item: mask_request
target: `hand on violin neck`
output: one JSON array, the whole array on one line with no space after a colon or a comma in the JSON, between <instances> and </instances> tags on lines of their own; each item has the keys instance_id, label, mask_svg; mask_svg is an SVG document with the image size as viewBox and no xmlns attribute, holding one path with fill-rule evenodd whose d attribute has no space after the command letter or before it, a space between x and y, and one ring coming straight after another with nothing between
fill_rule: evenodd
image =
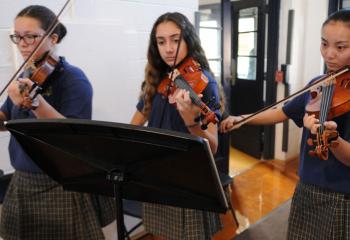
<instances>
[{"instance_id":1,"label":"hand on violin neck","mask_svg":"<svg viewBox=\"0 0 350 240\"><path fill-rule=\"evenodd\" d=\"M193 103L190 97L190 95L189 91L182 89L177 88L172 97L176 104L177 110L178 110L186 125L193 125L200 114L201 111L199 107L194 104Z\"/></svg>"},{"instance_id":2,"label":"hand on violin neck","mask_svg":"<svg viewBox=\"0 0 350 240\"><path fill-rule=\"evenodd\" d=\"M31 89L34 84L34 82L28 78L19 78L18 81L20 85L21 86L27 89L28 89L28 91Z\"/></svg>"},{"instance_id":3,"label":"hand on violin neck","mask_svg":"<svg viewBox=\"0 0 350 240\"><path fill-rule=\"evenodd\" d=\"M312 134L316 134L318 129L320 126L319 121L315 116L315 114L308 115L310 114L306 113L305 114L303 120L304 127L308 129L309 129Z\"/></svg>"},{"instance_id":4,"label":"hand on violin neck","mask_svg":"<svg viewBox=\"0 0 350 240\"><path fill-rule=\"evenodd\" d=\"M24 105L28 105L28 97L34 83L29 79L27 78L20 78L16 81L12 81L8 88L8 94L10 98L15 105L19 107L23 107Z\"/></svg>"},{"instance_id":5,"label":"hand on violin neck","mask_svg":"<svg viewBox=\"0 0 350 240\"><path fill-rule=\"evenodd\" d=\"M23 99L22 93L26 90L24 85L19 81L12 81L9 86L7 90L8 94L8 95L11 100L16 106L20 106L23 101L24 97Z\"/></svg>"},{"instance_id":6,"label":"hand on violin neck","mask_svg":"<svg viewBox=\"0 0 350 240\"><path fill-rule=\"evenodd\" d=\"M318 132L318 130L321 125L319 121L320 120L316 118L314 114L309 115L309 114L306 113L304 116L303 120L304 126L305 128L309 129L312 134L317 134ZM337 123L333 121L327 121L323 123L323 125L325 130L336 130L337 128Z\"/></svg>"}]
</instances>

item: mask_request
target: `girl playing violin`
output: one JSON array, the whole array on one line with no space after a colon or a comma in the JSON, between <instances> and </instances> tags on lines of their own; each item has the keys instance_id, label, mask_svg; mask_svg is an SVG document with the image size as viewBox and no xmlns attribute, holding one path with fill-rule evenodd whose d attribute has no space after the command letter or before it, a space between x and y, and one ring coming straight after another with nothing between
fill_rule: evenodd
<instances>
[{"instance_id":1,"label":"girl playing violin","mask_svg":"<svg viewBox=\"0 0 350 240\"><path fill-rule=\"evenodd\" d=\"M323 127L327 130L337 130L339 134L337 146L330 145L329 150L328 160L322 160L315 156L311 156L307 153L314 148L306 143L311 133L315 135L321 124L314 114L307 114L305 110L310 100L310 94L306 93L295 98L282 107L260 113L249 124L274 124L290 118L300 127L304 126L303 131L300 152L300 165L299 170L300 180L297 186L293 197L288 226L288 239L350 239L350 117L350 113L347 112L324 123ZM350 64L350 10L341 10L329 16L323 24L321 34L321 53L329 72L334 72ZM235 123L240 121L243 117L231 116L221 123L221 131L228 131L235 128Z\"/></svg>"},{"instance_id":2,"label":"girl playing violin","mask_svg":"<svg viewBox=\"0 0 350 240\"><path fill-rule=\"evenodd\" d=\"M214 98L216 103L219 103L219 95L218 86L210 71L208 62L205 56L198 37L193 26L185 16L177 12L173 13L167 13L159 17L153 26L150 36L148 52L148 62L146 66L145 79L142 89L140 100L137 105L137 109L130 124L143 125L148 121L148 126L188 133L208 139L212 152L215 153L218 145L217 128L216 124L209 124L206 130L202 130L199 118L200 114L200 108L192 103L189 91L178 88L165 97L159 92L159 87L163 79L167 78L173 67L182 63L186 58L191 57L199 63L205 75L208 79L208 84L202 93L203 97L203 101ZM196 239L208 239L221 228L221 224L218 214L213 213L154 204L144 204L144 224L147 231L157 236L157 239L183 240ZM177 49L180 44L180 46L177 55Z\"/></svg>"},{"instance_id":3,"label":"girl playing violin","mask_svg":"<svg viewBox=\"0 0 350 240\"><path fill-rule=\"evenodd\" d=\"M113 206L113 201L107 200L105 202L110 216L106 216L100 219L95 211L91 195L65 191L62 187L48 176L35 164L18 143L15 138L11 136L9 149L11 164L15 170L8 188L2 207L0 234L3 239L40 239L44 240L53 239L104 239L101 227L114 220L113 212L109 206ZM23 96L22 88L31 88L34 82L30 79L32 69L27 68L19 79L11 83L8 89L8 97L0 109L0 122L12 119L35 118L41 119L48 118L77 118L90 119L92 112L92 88L85 74L78 68L69 64L63 57L59 57L53 71L47 78L42 86L42 91L30 102L30 106L23 108L23 103L28 96ZM20 52L24 59L28 58L56 17L51 10L43 6L33 5L25 8L19 12L14 21L14 33L10 37ZM56 44L60 43L66 34L66 29L64 25L59 23L34 56L34 62L38 62L45 54L53 54Z\"/></svg>"}]
</instances>

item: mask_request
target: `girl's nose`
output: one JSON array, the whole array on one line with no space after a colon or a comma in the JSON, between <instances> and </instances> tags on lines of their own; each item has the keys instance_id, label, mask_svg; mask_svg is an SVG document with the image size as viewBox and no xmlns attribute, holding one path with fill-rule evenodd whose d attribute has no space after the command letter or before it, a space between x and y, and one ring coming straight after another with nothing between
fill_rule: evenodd
<instances>
[{"instance_id":1,"label":"girl's nose","mask_svg":"<svg viewBox=\"0 0 350 240\"><path fill-rule=\"evenodd\" d=\"M168 52L172 52L173 50L174 49L172 44L171 43L167 43L166 46L166 51Z\"/></svg>"},{"instance_id":2,"label":"girl's nose","mask_svg":"<svg viewBox=\"0 0 350 240\"><path fill-rule=\"evenodd\" d=\"M331 59L336 57L336 51L334 49L330 48L328 48L325 52L325 54L326 58L330 58Z\"/></svg>"}]
</instances>

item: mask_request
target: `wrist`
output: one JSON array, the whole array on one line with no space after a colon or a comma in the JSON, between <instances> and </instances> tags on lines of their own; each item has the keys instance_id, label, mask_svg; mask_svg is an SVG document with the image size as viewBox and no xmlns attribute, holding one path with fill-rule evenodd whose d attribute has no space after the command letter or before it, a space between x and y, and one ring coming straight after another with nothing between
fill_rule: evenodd
<instances>
[{"instance_id":1,"label":"wrist","mask_svg":"<svg viewBox=\"0 0 350 240\"><path fill-rule=\"evenodd\" d=\"M39 100L37 95L33 100L32 98L31 106L31 110L35 111L39 106Z\"/></svg>"}]
</instances>

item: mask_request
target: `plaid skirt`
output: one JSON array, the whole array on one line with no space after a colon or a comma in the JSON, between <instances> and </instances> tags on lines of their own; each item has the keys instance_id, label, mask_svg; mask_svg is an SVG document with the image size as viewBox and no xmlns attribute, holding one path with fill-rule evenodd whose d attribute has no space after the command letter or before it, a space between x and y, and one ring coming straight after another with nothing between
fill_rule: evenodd
<instances>
[{"instance_id":1,"label":"plaid skirt","mask_svg":"<svg viewBox=\"0 0 350 240\"><path fill-rule=\"evenodd\" d=\"M212 236L222 228L220 217L218 213L200 211L198 210L186 209L161 205L146 203L143 206L143 220L146 231L156 235L162 236L169 240L210 240Z\"/></svg>"},{"instance_id":2,"label":"plaid skirt","mask_svg":"<svg viewBox=\"0 0 350 240\"><path fill-rule=\"evenodd\" d=\"M109 214L101 218L95 208L90 194L77 193L63 190L62 186L44 174L22 172L16 171L13 175L5 196L2 209L0 229L0 234L3 239L8 240L16 239L37 240L81 240L92 239L90 240L105 239L102 230L102 223L111 222L116 218L114 209L103 210ZM107 199L103 205L105 207L109 206L108 202L113 203L113 199Z\"/></svg>"},{"instance_id":3,"label":"plaid skirt","mask_svg":"<svg viewBox=\"0 0 350 240\"><path fill-rule=\"evenodd\" d=\"M299 183L296 188L292 201L291 209L288 224L288 240L341 240L350 239L350 196L340 193L328 191L316 186L307 184Z\"/></svg>"}]
</instances>

